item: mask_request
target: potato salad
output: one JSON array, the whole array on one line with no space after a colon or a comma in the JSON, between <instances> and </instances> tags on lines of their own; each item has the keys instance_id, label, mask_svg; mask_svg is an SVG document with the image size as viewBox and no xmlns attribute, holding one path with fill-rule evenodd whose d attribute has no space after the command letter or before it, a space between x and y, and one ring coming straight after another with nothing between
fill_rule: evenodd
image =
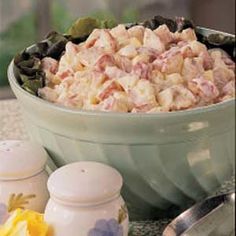
<instances>
[{"instance_id":1,"label":"potato salad","mask_svg":"<svg viewBox=\"0 0 236 236\"><path fill-rule=\"evenodd\" d=\"M39 96L44 99L56 104L78 109L136 113L141 112L149 113L156 112L168 112L195 108L221 102L235 97L235 64L224 50L216 48L208 50L204 44L198 41L195 32L192 28L185 29L181 32L172 33L164 23L154 30L138 25L128 28L121 24L111 29L94 29L87 39L77 45L69 41L66 45L63 55L57 60L50 57L44 57L41 62L42 68L46 75L46 83L44 87L39 89Z\"/></svg>"}]
</instances>

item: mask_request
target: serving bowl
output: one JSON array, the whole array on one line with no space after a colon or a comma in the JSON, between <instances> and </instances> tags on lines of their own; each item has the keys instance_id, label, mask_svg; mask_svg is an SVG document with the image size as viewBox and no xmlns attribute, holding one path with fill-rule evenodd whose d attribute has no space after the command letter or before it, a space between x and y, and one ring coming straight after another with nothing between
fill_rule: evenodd
<instances>
[{"instance_id":1,"label":"serving bowl","mask_svg":"<svg viewBox=\"0 0 236 236\"><path fill-rule=\"evenodd\" d=\"M51 103L32 95L21 88L14 75L13 61L8 68L8 76L11 87L22 106L26 126L32 139L37 141L45 147L57 167L76 161L91 160L105 163L118 169L124 177L124 184L123 195L128 205L131 219L152 219L171 214L177 209L182 209L212 193L219 185L232 176L234 170L235 156L235 103L234 99L208 106L189 110L167 113L145 114L134 114L77 110L59 106ZM208 29L198 28L202 33L207 34L217 32Z\"/></svg>"}]
</instances>

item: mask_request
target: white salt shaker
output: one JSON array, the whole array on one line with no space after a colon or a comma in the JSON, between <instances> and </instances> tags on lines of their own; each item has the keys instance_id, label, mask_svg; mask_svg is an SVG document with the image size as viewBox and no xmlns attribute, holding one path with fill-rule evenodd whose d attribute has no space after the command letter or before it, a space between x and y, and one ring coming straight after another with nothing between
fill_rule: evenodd
<instances>
[{"instance_id":1,"label":"white salt shaker","mask_svg":"<svg viewBox=\"0 0 236 236\"><path fill-rule=\"evenodd\" d=\"M18 208L29 209L40 212L44 212L45 207L49 197L47 186L48 175L45 169L47 158L47 152L38 144L26 141L12 140L7 141L0 141L0 224L2 223L4 217L10 212Z\"/></svg>"},{"instance_id":2,"label":"white salt shaker","mask_svg":"<svg viewBox=\"0 0 236 236\"><path fill-rule=\"evenodd\" d=\"M117 236L128 236L128 214L126 206L120 194L120 191L123 183L122 178L118 171L109 166L95 162L77 162L65 166L55 171L50 177L48 183L48 187L50 194L50 198L45 211L45 220L50 226L52 231L51 234L55 236L75 235L86 236L106 235Z\"/></svg>"}]
</instances>

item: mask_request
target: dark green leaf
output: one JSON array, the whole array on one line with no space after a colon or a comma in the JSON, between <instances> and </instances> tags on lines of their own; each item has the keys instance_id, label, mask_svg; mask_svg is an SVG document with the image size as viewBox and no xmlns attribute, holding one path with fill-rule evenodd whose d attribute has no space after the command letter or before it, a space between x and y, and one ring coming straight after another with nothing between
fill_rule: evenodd
<instances>
[{"instance_id":1,"label":"dark green leaf","mask_svg":"<svg viewBox=\"0 0 236 236\"><path fill-rule=\"evenodd\" d=\"M105 28L110 29L116 26L117 24L114 20L110 19L111 20L104 20L100 21L99 29L100 28Z\"/></svg>"},{"instance_id":2,"label":"dark green leaf","mask_svg":"<svg viewBox=\"0 0 236 236\"><path fill-rule=\"evenodd\" d=\"M161 25L166 24L170 31L173 32L179 31L180 32L185 29L188 28L194 28L194 26L192 22L182 17L176 17L173 21L173 19L166 18L158 15L153 18L149 20L147 20L143 23L141 24L145 27L149 28L153 30L157 28Z\"/></svg>"},{"instance_id":3,"label":"dark green leaf","mask_svg":"<svg viewBox=\"0 0 236 236\"><path fill-rule=\"evenodd\" d=\"M65 46L68 41L65 37L61 38L60 40L56 41L49 46L47 51L46 55L55 59L58 59L63 51L65 50Z\"/></svg>"},{"instance_id":4,"label":"dark green leaf","mask_svg":"<svg viewBox=\"0 0 236 236\"><path fill-rule=\"evenodd\" d=\"M69 28L68 33L73 38L77 38L84 37L88 35L96 28L100 28L100 22L98 20L88 17L84 18L81 18L77 20L76 21L73 25Z\"/></svg>"},{"instance_id":5,"label":"dark green leaf","mask_svg":"<svg viewBox=\"0 0 236 236\"><path fill-rule=\"evenodd\" d=\"M37 94L39 88L42 88L42 82L40 80L36 79L34 80L28 80L23 83L22 88L23 88L27 91L34 95L38 95Z\"/></svg>"},{"instance_id":6,"label":"dark green leaf","mask_svg":"<svg viewBox=\"0 0 236 236\"><path fill-rule=\"evenodd\" d=\"M166 24L171 32L175 32L177 29L177 23L173 20L168 18L164 18L164 17L157 15L159 16L156 16L152 19L145 21L142 25L145 27L149 28L153 30L157 28L161 25Z\"/></svg>"},{"instance_id":7,"label":"dark green leaf","mask_svg":"<svg viewBox=\"0 0 236 236\"><path fill-rule=\"evenodd\" d=\"M33 55L39 58L41 58L45 56L46 55L47 47L48 49L48 44L45 40L45 42L40 42L26 49L25 52L29 54L29 55Z\"/></svg>"},{"instance_id":8,"label":"dark green leaf","mask_svg":"<svg viewBox=\"0 0 236 236\"><path fill-rule=\"evenodd\" d=\"M215 48L220 48L225 51L235 60L236 55L235 42L235 37L227 36L226 36L223 34L211 34L208 36L204 36L199 33L197 33L198 40L206 45L208 49Z\"/></svg>"}]
</instances>

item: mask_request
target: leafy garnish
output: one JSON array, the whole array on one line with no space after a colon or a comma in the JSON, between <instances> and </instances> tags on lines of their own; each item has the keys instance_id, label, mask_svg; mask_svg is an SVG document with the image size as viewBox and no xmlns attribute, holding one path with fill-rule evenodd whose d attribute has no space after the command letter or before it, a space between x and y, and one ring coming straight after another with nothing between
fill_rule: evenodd
<instances>
[{"instance_id":1,"label":"leafy garnish","mask_svg":"<svg viewBox=\"0 0 236 236\"><path fill-rule=\"evenodd\" d=\"M77 38L84 37L90 34L95 28L99 28L99 21L95 19L89 17L87 18L81 18L75 21L69 29L68 31L68 35L69 35L73 38Z\"/></svg>"},{"instance_id":2,"label":"leafy garnish","mask_svg":"<svg viewBox=\"0 0 236 236\"><path fill-rule=\"evenodd\" d=\"M87 18L81 18L75 21L69 29L68 31L68 35L69 35L73 38L82 38L87 36L96 28L111 28L115 26L115 22L111 20L100 20L89 17L85 17Z\"/></svg>"},{"instance_id":3,"label":"leafy garnish","mask_svg":"<svg viewBox=\"0 0 236 236\"><path fill-rule=\"evenodd\" d=\"M158 15L153 18L149 20L144 21L144 23L142 23L143 26L149 28L153 30L157 28L161 25L166 24L170 31L173 32L179 31L179 32L187 28L194 28L194 26L192 22L182 17L177 17L173 20L174 19L165 18L161 16Z\"/></svg>"},{"instance_id":4,"label":"leafy garnish","mask_svg":"<svg viewBox=\"0 0 236 236\"><path fill-rule=\"evenodd\" d=\"M223 35L224 34L211 34L207 36L202 35L198 33L197 36L198 36L198 40L206 45L208 49L215 48L220 48L227 52L235 61L236 54L235 43L235 37Z\"/></svg>"},{"instance_id":5,"label":"leafy garnish","mask_svg":"<svg viewBox=\"0 0 236 236\"><path fill-rule=\"evenodd\" d=\"M65 46L68 41L66 37L56 32L51 32L46 38L46 39L26 49L20 53L15 56L14 61L14 71L17 79L22 88L34 95L37 95L38 89L44 87L45 83L45 74L41 67L41 59L47 56L52 58L59 59L61 55L65 48Z\"/></svg>"}]
</instances>

